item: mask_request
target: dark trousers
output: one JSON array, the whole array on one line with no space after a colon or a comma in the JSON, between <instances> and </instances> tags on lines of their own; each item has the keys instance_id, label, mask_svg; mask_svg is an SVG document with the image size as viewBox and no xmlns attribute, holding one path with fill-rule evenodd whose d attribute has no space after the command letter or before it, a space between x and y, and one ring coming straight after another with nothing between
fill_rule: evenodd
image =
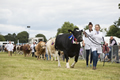
<instances>
[{"instance_id":1,"label":"dark trousers","mask_svg":"<svg viewBox=\"0 0 120 80\"><path fill-rule=\"evenodd\" d=\"M98 51L94 51L92 52L93 56L93 66L96 67L97 65L98 59L98 55L100 55L96 52Z\"/></svg>"},{"instance_id":2,"label":"dark trousers","mask_svg":"<svg viewBox=\"0 0 120 80\"><path fill-rule=\"evenodd\" d=\"M111 59L111 52L112 48L110 47L109 47L111 50L109 52L108 58Z\"/></svg>"},{"instance_id":3,"label":"dark trousers","mask_svg":"<svg viewBox=\"0 0 120 80\"><path fill-rule=\"evenodd\" d=\"M32 57L34 57L34 52L32 52Z\"/></svg>"},{"instance_id":4,"label":"dark trousers","mask_svg":"<svg viewBox=\"0 0 120 80\"><path fill-rule=\"evenodd\" d=\"M92 53L91 48L90 50L86 50L86 65L88 65L89 58L89 54L91 54L90 57L90 63L92 63Z\"/></svg>"}]
</instances>

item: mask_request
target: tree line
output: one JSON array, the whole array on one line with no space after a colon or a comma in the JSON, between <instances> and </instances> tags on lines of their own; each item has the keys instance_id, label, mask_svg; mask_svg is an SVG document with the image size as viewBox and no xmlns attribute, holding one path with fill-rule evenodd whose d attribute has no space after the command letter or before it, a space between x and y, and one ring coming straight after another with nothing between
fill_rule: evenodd
<instances>
[{"instance_id":1,"label":"tree line","mask_svg":"<svg viewBox=\"0 0 120 80\"><path fill-rule=\"evenodd\" d=\"M0 41L14 41L15 45L19 39L19 43L28 43L29 35L30 34L26 31L23 31L17 34L13 33L13 34L8 33L8 34L4 36L0 34ZM45 35L41 34L37 34L36 37L43 37L45 42L46 41L48 40L46 38Z\"/></svg>"}]
</instances>

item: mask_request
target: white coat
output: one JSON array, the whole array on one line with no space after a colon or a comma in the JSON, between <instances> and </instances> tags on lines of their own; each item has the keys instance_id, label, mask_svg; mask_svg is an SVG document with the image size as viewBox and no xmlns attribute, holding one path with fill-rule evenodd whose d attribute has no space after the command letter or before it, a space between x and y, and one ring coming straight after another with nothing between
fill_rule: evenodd
<instances>
[{"instance_id":1,"label":"white coat","mask_svg":"<svg viewBox=\"0 0 120 80\"><path fill-rule=\"evenodd\" d=\"M13 51L13 47L14 48L13 44L7 44L7 50L9 51Z\"/></svg>"},{"instance_id":2,"label":"white coat","mask_svg":"<svg viewBox=\"0 0 120 80\"><path fill-rule=\"evenodd\" d=\"M36 45L37 44L34 45L33 43L31 46L32 52L35 52L34 48Z\"/></svg>"},{"instance_id":3,"label":"white coat","mask_svg":"<svg viewBox=\"0 0 120 80\"><path fill-rule=\"evenodd\" d=\"M101 43L105 42L103 40L103 36L102 32L98 31L98 34L96 30L92 32L92 36L94 39L96 41L101 44ZM97 53L102 53L102 46L101 45L97 45L93 43L91 45L92 51L97 51ZM96 43L96 42L95 41L95 43Z\"/></svg>"},{"instance_id":4,"label":"white coat","mask_svg":"<svg viewBox=\"0 0 120 80\"><path fill-rule=\"evenodd\" d=\"M83 39L85 44L85 49L87 50L91 49L91 46L92 42L88 39L89 38L84 36L86 35L83 35ZM94 34L92 33L93 31L90 32L89 30L85 30L86 33L91 36Z\"/></svg>"}]
</instances>

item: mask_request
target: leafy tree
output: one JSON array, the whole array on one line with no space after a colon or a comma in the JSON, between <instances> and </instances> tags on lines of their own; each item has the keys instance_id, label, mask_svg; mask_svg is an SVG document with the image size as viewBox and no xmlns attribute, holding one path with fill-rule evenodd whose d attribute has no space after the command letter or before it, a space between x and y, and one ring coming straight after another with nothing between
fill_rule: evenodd
<instances>
[{"instance_id":1,"label":"leafy tree","mask_svg":"<svg viewBox=\"0 0 120 80\"><path fill-rule=\"evenodd\" d=\"M3 35L0 35L0 41L5 41L5 37L4 39Z\"/></svg>"},{"instance_id":2,"label":"leafy tree","mask_svg":"<svg viewBox=\"0 0 120 80\"><path fill-rule=\"evenodd\" d=\"M111 25L109 28L108 32L107 30L107 35L105 36L115 36L120 38L120 29L114 25Z\"/></svg>"},{"instance_id":3,"label":"leafy tree","mask_svg":"<svg viewBox=\"0 0 120 80\"><path fill-rule=\"evenodd\" d=\"M20 43L27 43L28 41L29 36L28 32L24 31L21 32L17 34L17 39L15 40L19 40Z\"/></svg>"},{"instance_id":4,"label":"leafy tree","mask_svg":"<svg viewBox=\"0 0 120 80\"><path fill-rule=\"evenodd\" d=\"M10 41L14 41L16 44L16 34L15 33L11 34L9 33L3 37L5 38L6 42L7 40Z\"/></svg>"},{"instance_id":5,"label":"leafy tree","mask_svg":"<svg viewBox=\"0 0 120 80\"><path fill-rule=\"evenodd\" d=\"M115 24L110 26L108 31L105 32L107 32L107 36L115 36L120 38L120 28L117 26L120 26L120 16L117 22L116 20L114 23ZM118 6L120 10L120 2L118 5Z\"/></svg>"},{"instance_id":6,"label":"leafy tree","mask_svg":"<svg viewBox=\"0 0 120 80\"><path fill-rule=\"evenodd\" d=\"M43 37L45 42L48 40L46 38L45 35L41 34L37 34L36 37Z\"/></svg>"},{"instance_id":7,"label":"leafy tree","mask_svg":"<svg viewBox=\"0 0 120 80\"><path fill-rule=\"evenodd\" d=\"M57 29L57 35L60 33L69 33L68 30L69 29L73 30L75 28L79 28L72 23L68 22L64 22L64 25L63 23L62 27Z\"/></svg>"},{"instance_id":8,"label":"leafy tree","mask_svg":"<svg viewBox=\"0 0 120 80\"><path fill-rule=\"evenodd\" d=\"M85 30L89 29L88 25L83 29Z\"/></svg>"}]
</instances>

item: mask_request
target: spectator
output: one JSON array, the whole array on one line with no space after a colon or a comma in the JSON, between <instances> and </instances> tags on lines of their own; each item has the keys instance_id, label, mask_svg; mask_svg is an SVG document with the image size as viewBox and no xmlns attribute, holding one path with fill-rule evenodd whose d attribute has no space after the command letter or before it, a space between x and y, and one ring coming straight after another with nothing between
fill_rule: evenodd
<instances>
[{"instance_id":1,"label":"spectator","mask_svg":"<svg viewBox=\"0 0 120 80\"><path fill-rule=\"evenodd\" d=\"M108 43L105 43L103 46L103 52L105 55L104 59L107 59L109 54L110 48L109 50Z\"/></svg>"},{"instance_id":2,"label":"spectator","mask_svg":"<svg viewBox=\"0 0 120 80\"><path fill-rule=\"evenodd\" d=\"M115 54L115 58L116 58L116 60L119 60L119 57L118 57L118 46L117 46L117 43L116 40L113 38L113 36L110 37L110 48L112 50L113 49L113 52L115 50L115 53L112 53ZM108 56L109 60L108 61L111 61L111 51L109 52L109 56ZM112 48L113 47L113 48Z\"/></svg>"},{"instance_id":3,"label":"spectator","mask_svg":"<svg viewBox=\"0 0 120 80\"><path fill-rule=\"evenodd\" d=\"M7 43L8 56L12 56L13 49L14 47L12 43L11 42L10 40L8 45Z\"/></svg>"},{"instance_id":4,"label":"spectator","mask_svg":"<svg viewBox=\"0 0 120 80\"><path fill-rule=\"evenodd\" d=\"M35 47L36 45L34 41L32 45L31 44L32 53L32 57L34 57L35 53Z\"/></svg>"}]
</instances>

